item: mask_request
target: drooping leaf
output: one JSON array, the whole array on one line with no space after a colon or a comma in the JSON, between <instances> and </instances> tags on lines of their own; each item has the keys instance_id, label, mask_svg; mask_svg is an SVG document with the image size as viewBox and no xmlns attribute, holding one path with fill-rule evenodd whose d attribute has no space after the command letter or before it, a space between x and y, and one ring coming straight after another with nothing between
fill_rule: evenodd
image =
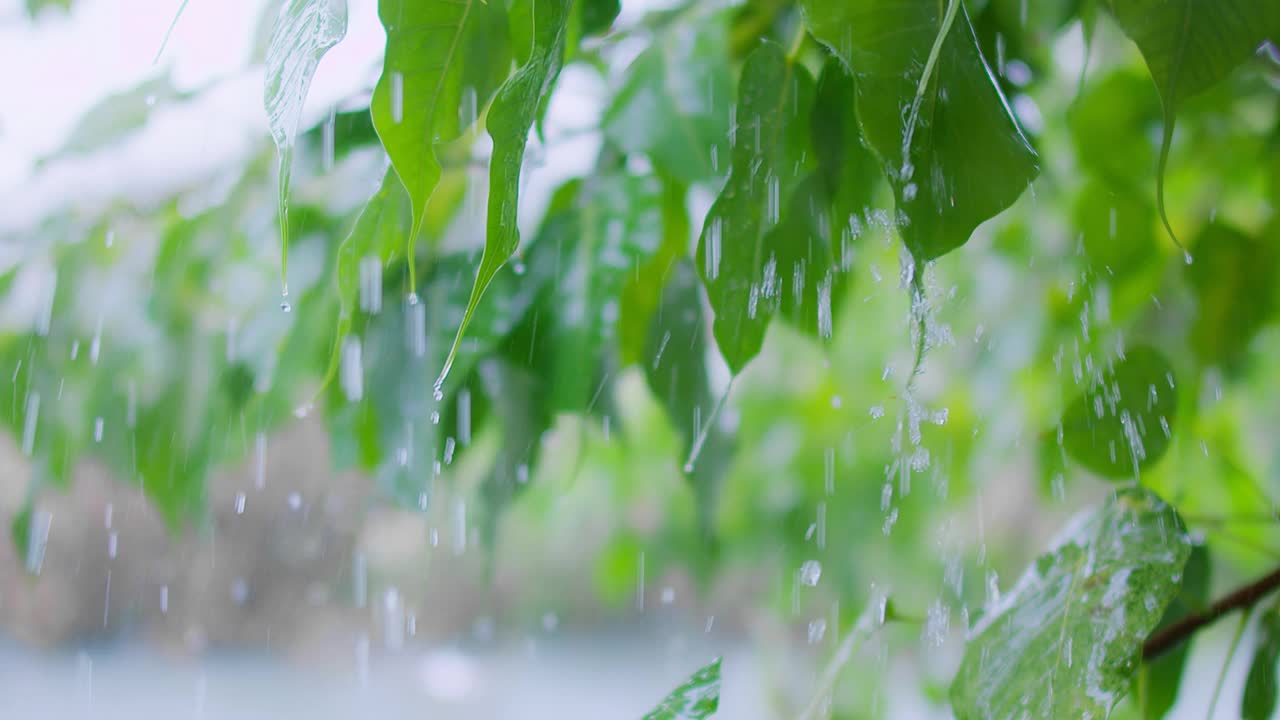
<instances>
[{"instance_id":1,"label":"drooping leaf","mask_svg":"<svg viewBox=\"0 0 1280 720\"><path fill-rule=\"evenodd\" d=\"M505 77L509 63L506 22L500 3L477 0L379 0L379 16L387 34L385 62L370 103L373 123L396 172L410 196L412 219L407 240L411 285L415 285L414 249L429 203L442 173L436 146L453 139L474 122L496 78Z\"/></svg>"},{"instance_id":2,"label":"drooping leaf","mask_svg":"<svg viewBox=\"0 0 1280 720\"><path fill-rule=\"evenodd\" d=\"M865 139L880 158L885 173L895 192L903 240L918 263L935 259L963 245L978 225L1012 205L1038 174L1038 158L1017 125L980 52L964 4L958 0L944 4L933 0L853 0L846 2L803 0L804 18L811 32L832 50L857 78L857 113Z\"/></svg>"},{"instance_id":3,"label":"drooping leaf","mask_svg":"<svg viewBox=\"0 0 1280 720\"><path fill-rule=\"evenodd\" d=\"M1177 699L1189 650L1189 643L1184 643L1144 666L1145 680L1144 720L1158 720L1164 717ZM1207 547L1201 544L1193 546L1185 566L1181 573L1181 581L1176 595L1166 608L1164 615L1153 632L1158 632L1190 613L1202 611L1209 601L1211 568L1210 557Z\"/></svg>"},{"instance_id":4,"label":"drooping leaf","mask_svg":"<svg viewBox=\"0 0 1280 720\"><path fill-rule=\"evenodd\" d=\"M777 312L786 293L782 268L769 234L781 217L783 203L806 170L804 152L814 89L812 80L802 66L792 63L775 43L763 43L746 59L740 80L730 174L723 189L707 214L696 253L699 272L715 314L713 330L719 349L735 375L761 350L769 319Z\"/></svg>"},{"instance_id":5,"label":"drooping leaf","mask_svg":"<svg viewBox=\"0 0 1280 720\"><path fill-rule=\"evenodd\" d=\"M1274 239L1254 238L1227 224L1216 222L1206 226L1193 244L1195 261L1184 268L1197 300L1197 311L1190 330L1192 348L1203 363L1210 364L1231 364L1242 355L1258 331L1274 316L1277 303L1277 287L1280 282L1280 248Z\"/></svg>"},{"instance_id":6,"label":"drooping leaf","mask_svg":"<svg viewBox=\"0 0 1280 720\"><path fill-rule=\"evenodd\" d=\"M1088 388L1067 407L1061 422L1063 447L1072 458L1100 476L1115 478L1133 478L1159 460L1169 448L1177 410L1177 394L1173 370L1167 359L1154 348L1142 346L1129 349L1098 377L1090 378Z\"/></svg>"},{"instance_id":7,"label":"drooping leaf","mask_svg":"<svg viewBox=\"0 0 1280 720\"><path fill-rule=\"evenodd\" d=\"M1264 40L1280 36L1280 4L1263 0L1107 0L1107 6L1121 28L1139 47L1160 94L1164 115L1162 143L1157 168L1157 208L1170 236L1175 237L1165 210L1164 179L1177 111L1186 100L1216 84L1258 49Z\"/></svg>"},{"instance_id":8,"label":"drooping leaf","mask_svg":"<svg viewBox=\"0 0 1280 720\"><path fill-rule=\"evenodd\" d=\"M183 97L173 86L167 74L144 81L135 88L105 97L84 113L58 149L41 160L42 163L62 156L88 153L108 147L142 128L148 120L152 110L158 105Z\"/></svg>"},{"instance_id":9,"label":"drooping leaf","mask_svg":"<svg viewBox=\"0 0 1280 720\"><path fill-rule=\"evenodd\" d=\"M485 243L470 299L460 323L452 348L442 367L437 385L441 385L448 375L458 347L482 297L500 268L507 263L519 245L517 221L519 182L528 136L542 104L547 102L561 68L566 40L566 27L573 0L532 0L534 33L529 59L499 89L488 115L488 131L493 141L491 161Z\"/></svg>"},{"instance_id":10,"label":"drooping leaf","mask_svg":"<svg viewBox=\"0 0 1280 720\"><path fill-rule=\"evenodd\" d=\"M696 24L679 23L656 37L652 45L643 51L627 70L623 83L604 115L602 128L607 140L629 154L645 154L663 174L686 184L722 176L728 167L729 116L723 109L732 96L732 81L727 64L726 35L718 22L707 20Z\"/></svg>"},{"instance_id":11,"label":"drooping leaf","mask_svg":"<svg viewBox=\"0 0 1280 720\"><path fill-rule=\"evenodd\" d=\"M1121 490L1098 509L1076 519L1050 551L1040 556L993 611L974 628L949 694L957 720L1012 720L1025 717L1050 718L1106 717L1128 689L1130 678L1139 663L1142 643L1159 622L1166 606L1178 592L1177 578L1192 551L1181 520L1173 508L1148 491L1137 487Z\"/></svg>"},{"instance_id":12,"label":"drooping leaf","mask_svg":"<svg viewBox=\"0 0 1280 720\"><path fill-rule=\"evenodd\" d=\"M277 17L268 48L265 71L264 102L269 128L279 153L278 213L282 237L282 279L286 278L289 237L288 232L288 197L294 145L303 106L315 71L324 54L342 40L347 30L347 0L287 0Z\"/></svg>"},{"instance_id":13,"label":"drooping leaf","mask_svg":"<svg viewBox=\"0 0 1280 720\"><path fill-rule=\"evenodd\" d=\"M641 361L647 382L682 440L681 461L687 457L704 425L709 421L717 400L707 369L707 334L697 273L689 259L678 259L669 267L658 306L649 327ZM710 427L697 462L689 475L697 502L699 522L704 532L710 529L721 478L731 458L733 438L714 424Z\"/></svg>"},{"instance_id":14,"label":"drooping leaf","mask_svg":"<svg viewBox=\"0 0 1280 720\"><path fill-rule=\"evenodd\" d=\"M1242 720L1268 720L1273 716L1277 703L1277 668L1280 663L1280 607L1272 605L1261 617L1258 624L1254 655L1249 668L1242 699L1241 716Z\"/></svg>"},{"instance_id":15,"label":"drooping leaf","mask_svg":"<svg viewBox=\"0 0 1280 720\"><path fill-rule=\"evenodd\" d=\"M704 720L714 715L718 709L719 703L721 672L721 659L717 658L715 661L697 671L684 683L674 690L655 708L644 716L643 720Z\"/></svg>"}]
</instances>

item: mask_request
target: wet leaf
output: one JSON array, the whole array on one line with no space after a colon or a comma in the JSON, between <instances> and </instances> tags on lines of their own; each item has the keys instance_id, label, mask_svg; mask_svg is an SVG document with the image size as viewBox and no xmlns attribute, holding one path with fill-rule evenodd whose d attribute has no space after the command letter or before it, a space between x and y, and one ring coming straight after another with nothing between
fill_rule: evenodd
<instances>
[{"instance_id":1,"label":"wet leaf","mask_svg":"<svg viewBox=\"0 0 1280 720\"><path fill-rule=\"evenodd\" d=\"M1241 714L1242 720L1268 720L1273 716L1277 703L1277 666L1280 661L1280 607L1272 605L1261 617L1258 623L1254 654L1246 680L1242 699Z\"/></svg>"},{"instance_id":2,"label":"wet leaf","mask_svg":"<svg viewBox=\"0 0 1280 720\"><path fill-rule=\"evenodd\" d=\"M288 198L294 145L304 103L315 71L324 54L342 40L347 30L347 0L288 0L277 17L268 48L265 71L264 104L270 131L279 153L278 213L283 242L282 257L282 278L286 277L286 262L288 250Z\"/></svg>"},{"instance_id":3,"label":"wet leaf","mask_svg":"<svg viewBox=\"0 0 1280 720\"><path fill-rule=\"evenodd\" d=\"M1164 179L1176 114L1182 103L1219 82L1257 50L1265 39L1280 35L1280 5L1266 0L1107 0L1107 6L1121 28L1138 45L1160 94L1164 113L1163 134L1157 170L1157 208L1170 236L1175 237L1165 212Z\"/></svg>"},{"instance_id":4,"label":"wet leaf","mask_svg":"<svg viewBox=\"0 0 1280 720\"><path fill-rule=\"evenodd\" d=\"M720 177L728 168L729 115L723 109L731 101L733 90L727 62L727 49L723 29L719 24L705 21L696 25L680 24L656 36L652 45L644 50L627 70L623 83L604 115L602 126L606 139L629 154L644 154L665 175L686 183Z\"/></svg>"},{"instance_id":5,"label":"wet leaf","mask_svg":"<svg viewBox=\"0 0 1280 720\"><path fill-rule=\"evenodd\" d=\"M608 30L621 11L621 0L578 0L578 6L580 15L581 33L587 36L601 34Z\"/></svg>"},{"instance_id":6,"label":"wet leaf","mask_svg":"<svg viewBox=\"0 0 1280 720\"><path fill-rule=\"evenodd\" d=\"M1040 556L990 614L973 630L949 695L958 720L1002 720L1029 717L1106 717L1127 690L1144 642L1179 589L1174 577L1181 573L1191 550L1181 519L1171 507L1148 491L1137 487L1121 490L1098 509L1076 519L1050 551Z\"/></svg>"},{"instance_id":7,"label":"wet leaf","mask_svg":"<svg viewBox=\"0 0 1280 720\"><path fill-rule=\"evenodd\" d=\"M1098 377L1089 379L1089 388L1068 406L1061 420L1063 445L1069 455L1091 471L1110 478L1134 478L1144 469L1159 461L1169 447L1177 410L1177 394L1173 370L1167 359L1153 348L1142 346L1129 349Z\"/></svg>"},{"instance_id":8,"label":"wet leaf","mask_svg":"<svg viewBox=\"0 0 1280 720\"><path fill-rule=\"evenodd\" d=\"M483 295L498 272L514 253L519 245L517 214L519 202L519 181L528 137L541 105L548 100L560 71L566 43L566 27L573 0L533 0L534 35L529 59L499 88L488 115L488 131L493 141L491 161L485 243L473 288L451 349L436 384L441 386L448 375L458 348Z\"/></svg>"},{"instance_id":9,"label":"wet leaf","mask_svg":"<svg viewBox=\"0 0 1280 720\"><path fill-rule=\"evenodd\" d=\"M689 259L678 259L670 266L655 315L649 328L641 362L649 386L681 438L680 463L688 456L704 424L708 422L717 400L707 369L707 333L697 273ZM699 521L704 532L709 531L721 478L732 458L733 438L713 424L690 475L698 505Z\"/></svg>"},{"instance_id":10,"label":"wet leaf","mask_svg":"<svg viewBox=\"0 0 1280 720\"><path fill-rule=\"evenodd\" d=\"M498 4L476 0L379 0L379 16L387 33L386 58L370 104L373 123L396 172L410 196L412 221L407 239L409 258L414 256L414 244L422 226L428 205L442 173L435 146L454 139L475 121L497 73L504 77L509 63L505 16Z\"/></svg>"},{"instance_id":11,"label":"wet leaf","mask_svg":"<svg viewBox=\"0 0 1280 720\"><path fill-rule=\"evenodd\" d=\"M643 720L703 720L714 715L719 707L721 660L718 658L710 664L698 670L684 683L673 691L655 708L644 716Z\"/></svg>"},{"instance_id":12,"label":"wet leaf","mask_svg":"<svg viewBox=\"0 0 1280 720\"><path fill-rule=\"evenodd\" d=\"M857 113L865 140L878 155L896 198L903 241L919 263L935 259L965 244L976 226L1012 205L1038 174L1038 158L1018 127L979 50L966 10L958 0L946 4L931 0L853 0L839 3L805 0L801 4L808 27L857 77Z\"/></svg>"},{"instance_id":13,"label":"wet leaf","mask_svg":"<svg viewBox=\"0 0 1280 720\"><path fill-rule=\"evenodd\" d=\"M1182 644L1145 665L1142 671L1145 675L1145 690L1144 719L1149 720L1158 720L1166 715L1177 699L1191 643ZM1181 581L1176 595L1166 608L1164 615L1154 630L1153 634L1176 622L1189 613L1201 611L1209 602L1211 567L1209 551L1205 545L1195 545L1191 549L1187 562L1181 574Z\"/></svg>"},{"instance_id":14,"label":"wet leaf","mask_svg":"<svg viewBox=\"0 0 1280 720\"><path fill-rule=\"evenodd\" d=\"M771 247L769 233L780 219L783 204L805 170L804 150L814 89L813 82L803 67L790 62L775 43L763 43L746 59L740 80L730 174L725 186L707 214L696 253L699 272L715 314L713 330L718 346L732 372L737 375L761 349L769 320L777 312L786 294L776 245Z\"/></svg>"},{"instance_id":15,"label":"wet leaf","mask_svg":"<svg viewBox=\"0 0 1280 720\"><path fill-rule=\"evenodd\" d=\"M552 403L557 410L576 411L589 407L599 383L598 372L603 349L614 347L618 337L619 295L640 266L651 259L662 243L662 185L656 177L635 177L612 171L585 179L575 211L559 225L560 236L554 240L559 254L558 277L553 286L547 341L553 344L557 359L550 380L552 387Z\"/></svg>"},{"instance_id":16,"label":"wet leaf","mask_svg":"<svg viewBox=\"0 0 1280 720\"><path fill-rule=\"evenodd\" d=\"M1233 364L1244 353L1259 330L1274 317L1277 303L1277 287L1280 282L1280 250L1275 241L1252 237L1227 224L1216 222L1206 226L1193 245L1195 261L1184 268L1197 301L1197 309L1190 333L1191 344L1197 356L1206 364Z\"/></svg>"},{"instance_id":17,"label":"wet leaf","mask_svg":"<svg viewBox=\"0 0 1280 720\"><path fill-rule=\"evenodd\" d=\"M623 366L644 362L646 342L668 278L676 263L687 255L691 233L690 223L685 203L686 187L668 178L663 184L661 207L662 242L656 253L638 268L621 293L619 299L619 362Z\"/></svg>"}]
</instances>

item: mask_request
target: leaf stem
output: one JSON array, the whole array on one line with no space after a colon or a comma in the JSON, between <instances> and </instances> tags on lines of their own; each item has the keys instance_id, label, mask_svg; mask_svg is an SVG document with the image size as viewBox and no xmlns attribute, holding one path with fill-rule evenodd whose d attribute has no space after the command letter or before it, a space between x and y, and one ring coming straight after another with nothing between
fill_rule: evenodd
<instances>
[{"instance_id":1,"label":"leaf stem","mask_svg":"<svg viewBox=\"0 0 1280 720\"><path fill-rule=\"evenodd\" d=\"M1229 593L1199 612L1191 613L1148 638L1143 646L1142 653L1144 662L1149 662L1178 646L1197 632L1227 614L1236 610L1250 608L1265 597L1280 588L1280 568L1276 568L1268 574Z\"/></svg>"},{"instance_id":2,"label":"leaf stem","mask_svg":"<svg viewBox=\"0 0 1280 720\"><path fill-rule=\"evenodd\" d=\"M803 711L797 716L797 720L813 720L821 716L821 711L829 696L841 671L861 644L878 625L873 619L873 606L865 610L854 626L847 634L827 665L810 701Z\"/></svg>"}]
</instances>

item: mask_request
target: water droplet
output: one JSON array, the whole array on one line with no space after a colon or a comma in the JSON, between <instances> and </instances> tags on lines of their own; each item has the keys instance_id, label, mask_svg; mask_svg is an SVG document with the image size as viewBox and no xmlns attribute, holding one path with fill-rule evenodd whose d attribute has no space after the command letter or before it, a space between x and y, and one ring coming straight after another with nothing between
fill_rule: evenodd
<instances>
[{"instance_id":1,"label":"water droplet","mask_svg":"<svg viewBox=\"0 0 1280 720\"><path fill-rule=\"evenodd\" d=\"M280 309L285 313L290 313L292 309L291 304L286 301L282 301L280 304Z\"/></svg>"},{"instance_id":2,"label":"water droplet","mask_svg":"<svg viewBox=\"0 0 1280 720\"><path fill-rule=\"evenodd\" d=\"M407 302L409 306L415 306L419 304L420 298L416 292L410 292L407 297Z\"/></svg>"},{"instance_id":3,"label":"water droplet","mask_svg":"<svg viewBox=\"0 0 1280 720\"><path fill-rule=\"evenodd\" d=\"M806 586L813 587L817 585L820 579L822 571L822 567L820 562L816 560L807 560L801 566L799 572L799 576L802 583Z\"/></svg>"},{"instance_id":4,"label":"water droplet","mask_svg":"<svg viewBox=\"0 0 1280 720\"><path fill-rule=\"evenodd\" d=\"M825 635L827 625L824 619L818 618L810 622L808 626L808 643L815 644L822 641Z\"/></svg>"}]
</instances>

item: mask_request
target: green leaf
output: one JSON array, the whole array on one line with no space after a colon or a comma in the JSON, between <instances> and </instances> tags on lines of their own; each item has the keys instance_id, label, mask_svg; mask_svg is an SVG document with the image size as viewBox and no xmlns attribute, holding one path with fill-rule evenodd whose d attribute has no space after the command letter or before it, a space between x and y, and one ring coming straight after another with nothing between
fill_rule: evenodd
<instances>
[{"instance_id":1,"label":"green leaf","mask_svg":"<svg viewBox=\"0 0 1280 720\"><path fill-rule=\"evenodd\" d=\"M532 0L534 31L533 45L529 58L499 89L488 115L488 130L493 142L491 161L485 244L471 295L451 349L437 380L437 386L442 385L450 370L456 353L483 295L500 268L509 260L519 245L517 221L519 182L528 137L541 105L547 101L560 71L566 43L566 25L573 0Z\"/></svg>"},{"instance_id":2,"label":"green leaf","mask_svg":"<svg viewBox=\"0 0 1280 720\"><path fill-rule=\"evenodd\" d=\"M61 146L48 156L41 158L40 162L44 163L61 156L82 154L105 148L135 132L145 126L153 108L160 104L184 97L173 86L168 75L148 79L132 89L108 96L84 112Z\"/></svg>"},{"instance_id":3,"label":"green leaf","mask_svg":"<svg viewBox=\"0 0 1280 720\"><path fill-rule=\"evenodd\" d=\"M783 237L768 235L780 218L782 207L804 170L804 151L814 88L806 69L790 62L776 44L763 42L744 63L739 89L730 174L720 195L707 213L696 255L699 271L715 314L713 333L731 372L738 374L761 349L769 320L776 313L787 294L784 275L791 269L779 266L778 250L785 250Z\"/></svg>"},{"instance_id":4,"label":"green leaf","mask_svg":"<svg viewBox=\"0 0 1280 720\"><path fill-rule=\"evenodd\" d=\"M689 260L681 257L670 266L655 315L649 328L642 360L646 379L654 395L660 402L682 441L680 461L684 462L717 402L707 369L707 340L697 272ZM697 462L689 476L697 499L699 522L704 532L710 529L714 515L714 504L723 474L732 458L733 438L714 423L709 430Z\"/></svg>"},{"instance_id":5,"label":"green leaf","mask_svg":"<svg viewBox=\"0 0 1280 720\"><path fill-rule=\"evenodd\" d=\"M1250 665L1243 693L1241 712L1241 720L1268 720L1273 716L1277 703L1277 665L1280 660L1280 606L1273 606L1261 616L1258 624L1255 653Z\"/></svg>"},{"instance_id":6,"label":"green leaf","mask_svg":"<svg viewBox=\"0 0 1280 720\"><path fill-rule=\"evenodd\" d=\"M370 109L375 127L396 172L410 196L412 220L407 240L411 286L417 286L413 261L415 244L442 171L436 152L436 145L457 138L461 131L474 123L498 72L504 78L510 64L505 15L497 3L478 0L379 0L379 16L387 33L386 54L383 71L372 96Z\"/></svg>"},{"instance_id":7,"label":"green leaf","mask_svg":"<svg viewBox=\"0 0 1280 720\"><path fill-rule=\"evenodd\" d=\"M1019 129L980 52L963 2L953 0L945 6L937 0L852 0L845 2L802 0L805 20L812 33L832 50L857 78L857 113L866 142L877 153L897 199L902 238L918 263L935 259L964 244L978 225L1009 207L1038 175L1037 156Z\"/></svg>"},{"instance_id":8,"label":"green leaf","mask_svg":"<svg viewBox=\"0 0 1280 720\"><path fill-rule=\"evenodd\" d=\"M584 180L575 211L553 227L559 237L540 239L544 251L559 252L558 277L552 288L548 341L553 343L556 360L550 376L543 379L552 384L552 405L558 410L574 412L587 408L598 386L601 350L616 345L620 294L635 272L655 254L662 242L662 184L655 176L633 177L616 171L607 171Z\"/></svg>"},{"instance_id":9,"label":"green leaf","mask_svg":"<svg viewBox=\"0 0 1280 720\"><path fill-rule=\"evenodd\" d=\"M1190 330L1191 344L1198 358L1206 364L1232 364L1243 355L1255 335L1274 316L1277 303L1277 286L1280 281L1280 249L1274 239L1254 238L1227 224L1216 222L1206 226L1193 244L1195 261L1184 269L1197 301L1197 311Z\"/></svg>"},{"instance_id":10,"label":"green leaf","mask_svg":"<svg viewBox=\"0 0 1280 720\"><path fill-rule=\"evenodd\" d=\"M1122 279L1145 268L1157 256L1154 230L1155 212L1144 199L1127 189L1114 188L1100 181L1090 181L1076 199L1074 211L1075 225L1080 233L1087 262L1097 276L1108 281L1113 277Z\"/></svg>"},{"instance_id":11,"label":"green leaf","mask_svg":"<svg viewBox=\"0 0 1280 720\"><path fill-rule=\"evenodd\" d=\"M602 34L608 30L621 11L621 0L578 0L579 11L581 15L581 33L586 36Z\"/></svg>"},{"instance_id":12,"label":"green leaf","mask_svg":"<svg viewBox=\"0 0 1280 720\"><path fill-rule=\"evenodd\" d=\"M1140 657L1142 643L1158 623L1165 608L1178 591L1177 578L1192 551L1179 515L1156 495L1137 487L1121 490L1098 509L1075 520L1051 550L1036 560L994 610L973 630L949 695L957 720L1001 720L1032 717L1051 718L1106 717L1126 691Z\"/></svg>"},{"instance_id":13,"label":"green leaf","mask_svg":"<svg viewBox=\"0 0 1280 720\"><path fill-rule=\"evenodd\" d=\"M688 680L673 691L655 708L644 716L643 720L703 720L714 715L718 709L719 703L721 672L721 659L717 659L694 673Z\"/></svg>"},{"instance_id":14,"label":"green leaf","mask_svg":"<svg viewBox=\"0 0 1280 720\"><path fill-rule=\"evenodd\" d=\"M1173 370L1167 359L1152 347L1140 346L1128 350L1097 377L1088 378L1089 388L1068 406L1061 420L1062 442L1068 454L1091 471L1110 478L1134 477L1158 461L1169 447L1177 409L1177 394Z\"/></svg>"},{"instance_id":15,"label":"green leaf","mask_svg":"<svg viewBox=\"0 0 1280 720\"><path fill-rule=\"evenodd\" d=\"M1189 643L1183 643L1144 666L1146 695L1143 707L1145 720L1158 720L1164 717L1176 701L1189 650ZM1201 611L1209 601L1211 565L1209 552L1205 545L1195 545L1191 549L1187 562L1181 573L1181 580L1177 594L1169 604L1154 633L1178 621L1189 613Z\"/></svg>"},{"instance_id":16,"label":"green leaf","mask_svg":"<svg viewBox=\"0 0 1280 720\"><path fill-rule=\"evenodd\" d=\"M288 0L277 17L267 52L265 72L264 103L270 131L279 153L278 213L282 237L282 280L286 278L288 245L288 198L294 145L303 106L315 71L324 54L342 40L347 30L347 0Z\"/></svg>"},{"instance_id":17,"label":"green leaf","mask_svg":"<svg viewBox=\"0 0 1280 720\"><path fill-rule=\"evenodd\" d=\"M1280 4L1266 0L1106 0L1109 10L1121 28L1138 46L1161 96L1164 115L1162 143L1157 168L1157 209L1170 237L1176 239L1167 219L1164 194L1164 179L1177 111L1183 102L1221 81L1238 65L1250 57L1266 39L1280 35Z\"/></svg>"},{"instance_id":18,"label":"green leaf","mask_svg":"<svg viewBox=\"0 0 1280 720\"><path fill-rule=\"evenodd\" d=\"M689 217L685 204L686 189L684 185L667 178L663 185L661 208L662 242L652 259L637 268L633 276L621 293L619 300L619 362L623 366L644 362L645 347L654 315L657 310L669 275L676 263L687 255L691 233ZM696 271L693 277L696 284Z\"/></svg>"},{"instance_id":19,"label":"green leaf","mask_svg":"<svg viewBox=\"0 0 1280 720\"><path fill-rule=\"evenodd\" d=\"M28 16L33 19L37 17L45 8L56 8L64 12L69 12L72 6L73 0L25 0L25 6Z\"/></svg>"},{"instance_id":20,"label":"green leaf","mask_svg":"<svg viewBox=\"0 0 1280 720\"><path fill-rule=\"evenodd\" d=\"M728 164L729 117L723 108L732 96L732 82L727 63L727 40L719 21L705 19L695 24L680 23L655 37L653 43L641 53L627 70L624 82L603 116L602 127L606 140L629 154L644 154L664 174L681 182L690 183L722 176Z\"/></svg>"},{"instance_id":21,"label":"green leaf","mask_svg":"<svg viewBox=\"0 0 1280 720\"><path fill-rule=\"evenodd\" d=\"M1075 154L1083 168L1089 173L1106 181L1108 186L1135 190L1144 186L1150 169L1156 161L1156 151L1151 140L1150 130L1160 119L1159 99L1150 92L1149 80L1135 71L1120 68L1087 86L1068 112L1067 121Z\"/></svg>"},{"instance_id":22,"label":"green leaf","mask_svg":"<svg viewBox=\"0 0 1280 720\"><path fill-rule=\"evenodd\" d=\"M33 506L29 501L13 516L10 526L10 538L20 561L29 565Z\"/></svg>"}]
</instances>

